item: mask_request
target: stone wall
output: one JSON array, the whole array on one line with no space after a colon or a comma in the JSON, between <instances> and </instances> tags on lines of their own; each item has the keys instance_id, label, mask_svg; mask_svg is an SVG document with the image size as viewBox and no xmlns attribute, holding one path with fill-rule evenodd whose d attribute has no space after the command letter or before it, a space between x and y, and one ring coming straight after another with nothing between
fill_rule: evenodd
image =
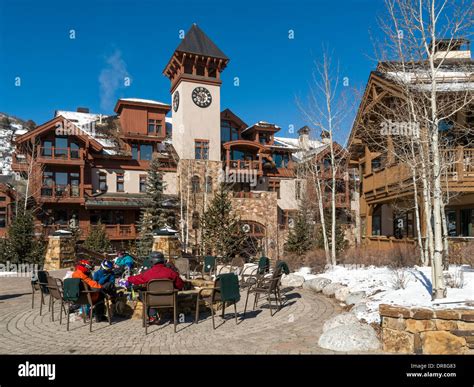
<instances>
[{"instance_id":1,"label":"stone wall","mask_svg":"<svg viewBox=\"0 0 474 387\"><path fill-rule=\"evenodd\" d=\"M166 259L173 258L177 258L181 257L181 243L177 237L175 236L162 235L158 235L153 237L153 244L152 251L157 251L162 252Z\"/></svg>"},{"instance_id":2,"label":"stone wall","mask_svg":"<svg viewBox=\"0 0 474 387\"><path fill-rule=\"evenodd\" d=\"M73 240L71 236L49 236L47 249L44 264L44 270L56 270L68 267L74 264L75 258Z\"/></svg>"},{"instance_id":3,"label":"stone wall","mask_svg":"<svg viewBox=\"0 0 474 387\"><path fill-rule=\"evenodd\" d=\"M277 196L277 192L265 192L254 192L252 197L240 198L232 197L232 205L236 213L241 219L243 221L253 221L261 224L265 227L266 235L263 242L266 249L266 255L272 260L277 260L277 246L281 245L281 241L284 237L284 235L280 235L278 228L278 217Z\"/></svg>"},{"instance_id":4,"label":"stone wall","mask_svg":"<svg viewBox=\"0 0 474 387\"><path fill-rule=\"evenodd\" d=\"M396 353L439 354L474 354L474 309L445 309L411 308L382 304L379 308L381 318L383 350L387 352Z\"/></svg>"}]
</instances>

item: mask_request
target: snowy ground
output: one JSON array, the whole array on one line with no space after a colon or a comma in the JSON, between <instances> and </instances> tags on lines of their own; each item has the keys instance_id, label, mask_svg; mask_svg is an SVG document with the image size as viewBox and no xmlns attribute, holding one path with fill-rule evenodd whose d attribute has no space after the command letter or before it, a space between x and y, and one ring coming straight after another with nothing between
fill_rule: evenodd
<instances>
[{"instance_id":1,"label":"snowy ground","mask_svg":"<svg viewBox=\"0 0 474 387\"><path fill-rule=\"evenodd\" d=\"M302 268L295 274L302 275L306 281L319 277L328 278L334 283L339 283L349 287L350 292L365 291L367 298L365 302L368 309L356 313L357 317L368 322L379 322L378 308L381 303L395 305L428 307L436 309L441 308L466 307L471 308L474 302L474 269L468 266L452 266L446 274L450 279L447 283L453 282L463 283L461 288L447 287L447 298L432 302L431 297L431 267L415 267L398 270L398 276L394 270L387 267L372 267L354 268L338 266L317 276L310 273L308 268ZM400 276L404 277L405 288L397 289L397 280ZM463 301L472 301L469 305Z\"/></svg>"}]
</instances>

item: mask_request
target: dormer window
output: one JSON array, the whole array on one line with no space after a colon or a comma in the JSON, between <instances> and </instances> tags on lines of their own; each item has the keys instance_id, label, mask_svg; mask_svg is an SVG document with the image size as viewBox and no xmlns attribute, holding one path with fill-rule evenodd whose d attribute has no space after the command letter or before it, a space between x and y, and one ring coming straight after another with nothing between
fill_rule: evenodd
<instances>
[{"instance_id":1,"label":"dormer window","mask_svg":"<svg viewBox=\"0 0 474 387\"><path fill-rule=\"evenodd\" d=\"M162 120L150 119L148 121L148 134L157 135L161 134L162 128Z\"/></svg>"}]
</instances>

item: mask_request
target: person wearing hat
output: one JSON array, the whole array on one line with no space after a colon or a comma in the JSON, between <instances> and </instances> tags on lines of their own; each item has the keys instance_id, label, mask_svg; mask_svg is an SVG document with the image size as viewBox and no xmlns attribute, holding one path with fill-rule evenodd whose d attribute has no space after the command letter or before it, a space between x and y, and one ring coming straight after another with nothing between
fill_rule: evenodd
<instances>
[{"instance_id":1,"label":"person wearing hat","mask_svg":"<svg viewBox=\"0 0 474 387\"><path fill-rule=\"evenodd\" d=\"M165 259L164 255L160 252L152 252L147 260L150 268L142 273L137 275L128 277L128 282L133 285L146 285L149 281L157 279L168 279L172 280L176 289L180 290L183 288L184 284L183 280L180 278L179 273L171 268L165 264Z\"/></svg>"},{"instance_id":2,"label":"person wearing hat","mask_svg":"<svg viewBox=\"0 0 474 387\"><path fill-rule=\"evenodd\" d=\"M97 282L104 288L111 291L115 284L115 279L114 266L111 261L105 259L101 264L101 266L93 275L93 280Z\"/></svg>"},{"instance_id":3,"label":"person wearing hat","mask_svg":"<svg viewBox=\"0 0 474 387\"><path fill-rule=\"evenodd\" d=\"M104 288L99 282L95 281L91 278L91 272L94 267L90 261L86 260L80 260L77 264L75 270L72 274L71 278L78 278L85 282L92 290L97 290L97 292L91 294L92 302L95 303L102 299L104 295L99 291ZM103 303L97 305L95 309L96 313L96 321L103 321L107 318L104 315L104 307Z\"/></svg>"},{"instance_id":4,"label":"person wearing hat","mask_svg":"<svg viewBox=\"0 0 474 387\"><path fill-rule=\"evenodd\" d=\"M115 258L114 262L116 267L122 274L127 269L129 274L130 273L132 269L134 264L134 260L132 256L126 252L120 250L117 254L117 258Z\"/></svg>"},{"instance_id":5,"label":"person wearing hat","mask_svg":"<svg viewBox=\"0 0 474 387\"><path fill-rule=\"evenodd\" d=\"M132 285L146 285L149 281L157 279L168 279L173 281L174 288L178 290L182 290L184 286L184 282L180 277L178 272L174 270L165 264L165 256L160 252L152 252L147 260L151 268L137 275L129 277L127 281ZM150 308L148 313L151 323L158 322L159 324L160 318L156 310Z\"/></svg>"}]
</instances>

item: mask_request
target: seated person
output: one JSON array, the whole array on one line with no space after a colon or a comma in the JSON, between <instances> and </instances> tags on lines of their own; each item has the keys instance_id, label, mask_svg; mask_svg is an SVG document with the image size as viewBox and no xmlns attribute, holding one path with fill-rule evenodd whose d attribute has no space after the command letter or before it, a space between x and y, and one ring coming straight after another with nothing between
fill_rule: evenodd
<instances>
[{"instance_id":1,"label":"seated person","mask_svg":"<svg viewBox=\"0 0 474 387\"><path fill-rule=\"evenodd\" d=\"M93 280L99 283L103 287L106 292L113 292L113 288L115 287L115 274L113 270L113 263L105 259L101 264L100 269L93 273Z\"/></svg>"},{"instance_id":2,"label":"seated person","mask_svg":"<svg viewBox=\"0 0 474 387\"><path fill-rule=\"evenodd\" d=\"M119 251L117 255L117 257L114 261L115 266L120 274L127 270L129 274L130 273L132 269L134 264L134 260L132 256L128 253L123 251Z\"/></svg>"},{"instance_id":3,"label":"seated person","mask_svg":"<svg viewBox=\"0 0 474 387\"><path fill-rule=\"evenodd\" d=\"M96 281L95 281L90 277L93 266L90 261L86 260L81 260L76 266L75 270L72 274L71 278L78 278L82 280L93 290L97 290L97 293L91 294L92 302L95 303L99 301L104 297L100 290L104 287ZM96 319L98 322L103 321L106 319L104 315L104 304L102 303L95 307L96 315Z\"/></svg>"},{"instance_id":4,"label":"seated person","mask_svg":"<svg viewBox=\"0 0 474 387\"><path fill-rule=\"evenodd\" d=\"M172 280L175 288L179 290L183 290L184 283L177 272L166 265L164 255L160 252L152 252L149 257L149 261L153 266L148 270L135 276L130 276L128 279L128 283L132 285L146 285L149 281L157 279L168 279ZM150 317L150 323L159 322L160 318L157 312L151 308L148 313Z\"/></svg>"}]
</instances>

